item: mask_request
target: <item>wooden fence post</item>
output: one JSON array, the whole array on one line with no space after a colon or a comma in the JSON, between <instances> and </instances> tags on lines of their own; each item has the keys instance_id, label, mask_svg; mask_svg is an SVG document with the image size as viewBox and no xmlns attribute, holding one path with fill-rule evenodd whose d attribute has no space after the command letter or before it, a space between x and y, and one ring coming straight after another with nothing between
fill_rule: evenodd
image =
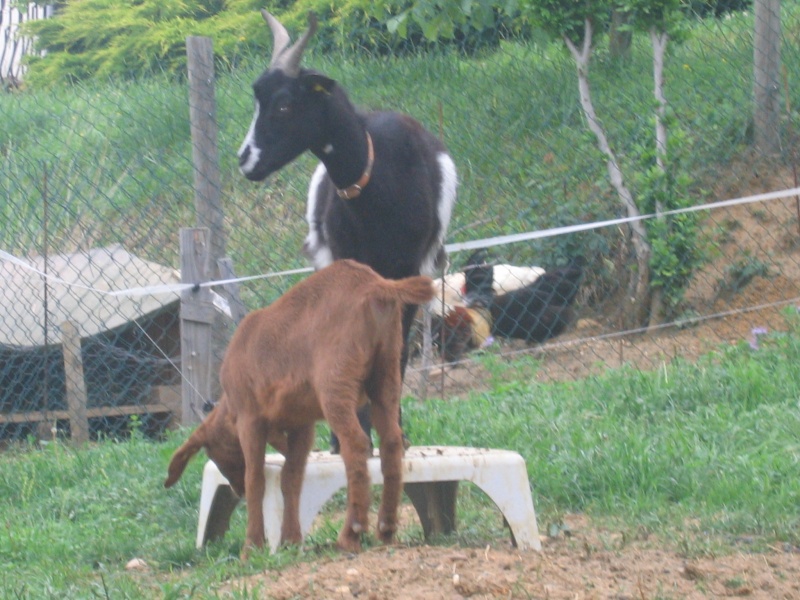
<instances>
[{"instance_id":1,"label":"wooden fence post","mask_svg":"<svg viewBox=\"0 0 800 600\"><path fill-rule=\"evenodd\" d=\"M754 0L754 17L755 21L754 34L754 139L757 148L767 152L776 152L780 150L780 77L781 37L780 0Z\"/></svg>"},{"instance_id":2,"label":"wooden fence post","mask_svg":"<svg viewBox=\"0 0 800 600\"><path fill-rule=\"evenodd\" d=\"M212 362L212 325L215 320L215 310L210 289L196 285L209 281L210 257L209 230L205 228L182 228L180 232L181 274L181 282L195 284L194 288L181 292L181 362L183 375L182 380L182 411L181 424L185 426L200 422L204 415L203 407L211 400Z\"/></svg>"},{"instance_id":3,"label":"wooden fence post","mask_svg":"<svg viewBox=\"0 0 800 600\"><path fill-rule=\"evenodd\" d=\"M66 394L69 414L71 438L73 442L80 444L89 441L89 429L87 413L87 393L85 383L81 352L81 341L79 332L75 324L69 321L65 321L60 325L65 374Z\"/></svg>"},{"instance_id":4,"label":"wooden fence post","mask_svg":"<svg viewBox=\"0 0 800 600\"><path fill-rule=\"evenodd\" d=\"M207 227L210 231L210 253L213 260L212 268L216 269L216 261L226 255L224 225L224 213L222 208L220 174L218 151L218 125L216 119L215 85L213 46L210 38L191 36L186 39L189 92L190 125L192 144L192 154L194 170L194 184L196 223L198 227Z\"/></svg>"},{"instance_id":5,"label":"wooden fence post","mask_svg":"<svg viewBox=\"0 0 800 600\"><path fill-rule=\"evenodd\" d=\"M191 132L196 226L208 228L210 233L207 242L210 256L208 280L219 279L218 261L226 256L226 237L224 229L224 212L222 202L220 169L219 162L217 111L215 97L214 57L212 40L207 37L189 36L186 40L189 93L190 127ZM211 353L211 390L208 397L215 399L221 391L216 377L230 334L229 325L221 314L217 314L212 324Z\"/></svg>"}]
</instances>

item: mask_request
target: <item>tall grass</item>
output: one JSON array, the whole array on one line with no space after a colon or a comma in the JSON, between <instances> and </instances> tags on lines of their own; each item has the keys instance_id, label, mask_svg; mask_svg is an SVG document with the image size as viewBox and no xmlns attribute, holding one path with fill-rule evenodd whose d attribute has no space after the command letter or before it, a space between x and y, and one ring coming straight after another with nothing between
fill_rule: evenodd
<instances>
[{"instance_id":1,"label":"tall grass","mask_svg":"<svg viewBox=\"0 0 800 600\"><path fill-rule=\"evenodd\" d=\"M732 549L742 536L767 544L777 541L800 544L800 394L798 316L787 313L791 331L762 338L756 351L746 343L721 349L692 364L678 360L653 373L621 368L579 381L546 384L535 381L536 363L529 359L508 362L489 354L484 359L491 376L490 391L459 400L405 401L404 416L407 430L416 444L464 445L513 449L525 457L541 527L559 523L564 512L580 511L624 529L652 531L683 552L697 552L709 546ZM58 443L12 449L0 455L0 510L3 533L0 537L0 598L213 597L215 584L226 579L330 553L340 523L337 511L308 539L305 553L287 549L240 564L237 557L244 534L244 510L238 509L226 540L197 551L194 543L202 460L195 461L175 489L162 489L167 461L186 433L178 431L164 443L153 443L136 434L129 442L103 441L81 449ZM465 484L460 495L458 543L484 546L504 538L500 516L482 494ZM125 571L124 564L133 557L143 558L150 568L143 573ZM403 543L422 543L419 527L401 533Z\"/></svg>"}]
</instances>

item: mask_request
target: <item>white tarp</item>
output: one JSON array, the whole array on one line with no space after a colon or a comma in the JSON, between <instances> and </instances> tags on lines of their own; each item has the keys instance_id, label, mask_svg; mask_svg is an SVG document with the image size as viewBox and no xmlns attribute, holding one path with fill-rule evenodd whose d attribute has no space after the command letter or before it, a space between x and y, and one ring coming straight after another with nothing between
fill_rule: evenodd
<instances>
[{"instance_id":1,"label":"white tarp","mask_svg":"<svg viewBox=\"0 0 800 600\"><path fill-rule=\"evenodd\" d=\"M180 274L177 270L136 257L118 245L109 247L49 256L46 265L43 257L29 257L22 260L29 268L13 261L0 260L0 344L10 346L40 346L45 344L45 304L47 308L48 343L60 343L60 324L66 320L73 322L82 337L88 337L137 319L181 298L178 292L164 292L130 297L123 295L109 296L106 292L180 282ZM40 273L46 271L50 278L46 280Z\"/></svg>"}]
</instances>

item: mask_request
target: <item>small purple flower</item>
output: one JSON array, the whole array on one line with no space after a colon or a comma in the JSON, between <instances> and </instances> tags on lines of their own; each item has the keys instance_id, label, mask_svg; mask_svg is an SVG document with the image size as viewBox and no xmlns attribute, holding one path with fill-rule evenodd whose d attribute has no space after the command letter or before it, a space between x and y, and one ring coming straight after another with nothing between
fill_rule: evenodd
<instances>
[{"instance_id":1,"label":"small purple flower","mask_svg":"<svg viewBox=\"0 0 800 600\"><path fill-rule=\"evenodd\" d=\"M749 342L751 349L755 350L759 350L759 337L768 333L768 329L765 327L754 327L751 331L751 338Z\"/></svg>"}]
</instances>

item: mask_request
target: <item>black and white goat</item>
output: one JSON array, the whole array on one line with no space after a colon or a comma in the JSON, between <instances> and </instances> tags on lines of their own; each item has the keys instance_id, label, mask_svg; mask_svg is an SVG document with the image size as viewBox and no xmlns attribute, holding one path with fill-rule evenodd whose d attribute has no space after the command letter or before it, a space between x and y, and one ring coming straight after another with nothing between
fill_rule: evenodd
<instances>
[{"instance_id":1,"label":"black and white goat","mask_svg":"<svg viewBox=\"0 0 800 600\"><path fill-rule=\"evenodd\" d=\"M239 152L240 169L247 178L259 182L308 150L321 161L313 175L309 186L306 216L309 230L303 249L317 270L338 259L349 258L368 265L385 278L397 279L421 274L432 275L444 256L443 244L456 196L457 177L454 163L441 141L409 116L393 112L363 113L355 109L344 90L331 78L300 66L303 51L316 28L316 17L311 13L307 32L292 45L286 29L268 11L261 12L272 32L275 44L269 68L254 82L255 115ZM417 307L407 306L403 316L404 347L400 366L404 370L408 357L407 340Z\"/></svg>"}]
</instances>

